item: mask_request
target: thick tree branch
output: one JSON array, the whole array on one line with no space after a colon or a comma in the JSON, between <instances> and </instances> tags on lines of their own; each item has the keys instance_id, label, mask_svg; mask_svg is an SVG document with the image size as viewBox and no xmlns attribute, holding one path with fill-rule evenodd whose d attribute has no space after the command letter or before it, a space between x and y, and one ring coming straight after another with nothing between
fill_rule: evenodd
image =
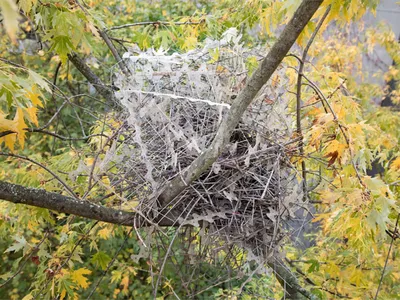
<instances>
[{"instance_id":1,"label":"thick tree branch","mask_svg":"<svg viewBox=\"0 0 400 300\"><path fill-rule=\"evenodd\" d=\"M133 212L129 212L106 207L87 201L83 201L41 189L32 188L0 181L0 199L17 204L21 204L44 208L63 213L72 214L78 216L100 221L115 224L130 226L141 224L145 226L147 224L145 220L137 214ZM165 218L157 224L161 226L174 226L173 220Z\"/></svg>"},{"instance_id":2,"label":"thick tree branch","mask_svg":"<svg viewBox=\"0 0 400 300\"><path fill-rule=\"evenodd\" d=\"M289 267L280 259L273 256L268 262L269 267L273 270L275 274L277 279L285 290L285 294L284 299L297 299L295 300L304 299L320 299L315 295L314 295L304 288L299 285L298 279L291 271Z\"/></svg>"},{"instance_id":3,"label":"thick tree branch","mask_svg":"<svg viewBox=\"0 0 400 300\"><path fill-rule=\"evenodd\" d=\"M112 89L103 83L99 77L95 74L93 72L87 65L77 54L72 52L72 53L68 55L69 60L74 64L74 65L94 87L100 95L101 95L106 99L112 102L116 101L114 93Z\"/></svg>"},{"instance_id":4,"label":"thick tree branch","mask_svg":"<svg viewBox=\"0 0 400 300\"><path fill-rule=\"evenodd\" d=\"M182 174L182 176L177 176L165 186L160 195L159 200L162 205L166 204L180 193L214 163L226 146L233 131L239 122L243 114L249 105L263 86L270 78L289 51L295 41L324 0L304 0L301 4L275 44L246 84L235 100L221 124L211 145L196 159L192 163Z\"/></svg>"}]
</instances>

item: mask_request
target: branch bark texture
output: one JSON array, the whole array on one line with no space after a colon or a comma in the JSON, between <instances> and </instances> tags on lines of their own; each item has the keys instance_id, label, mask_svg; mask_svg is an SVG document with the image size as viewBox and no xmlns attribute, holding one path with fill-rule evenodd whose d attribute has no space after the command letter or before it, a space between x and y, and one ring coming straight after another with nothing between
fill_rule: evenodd
<instances>
[{"instance_id":1,"label":"branch bark texture","mask_svg":"<svg viewBox=\"0 0 400 300\"><path fill-rule=\"evenodd\" d=\"M84 201L63 195L46 191L41 189L32 188L0 181L0 199L8 201L17 204L21 204L44 208L63 213L72 214L78 216L100 221L110 223L129 226L135 226L135 219L137 224L147 224L140 216L133 212L129 212L105 207L88 201ZM175 223L165 218L157 225L164 226L171 226Z\"/></svg>"},{"instance_id":2,"label":"branch bark texture","mask_svg":"<svg viewBox=\"0 0 400 300\"><path fill-rule=\"evenodd\" d=\"M224 149L228 142L233 131L236 127L245 111L260 90L267 82L278 67L304 28L322 3L324 0L304 0L301 4L275 44L256 70L237 97L231 107L221 124L211 145L196 159L192 163L183 173L182 176L177 176L165 186L159 197L160 205L165 205L171 200L181 193L187 186L195 180L214 163Z\"/></svg>"},{"instance_id":3,"label":"branch bark texture","mask_svg":"<svg viewBox=\"0 0 400 300\"><path fill-rule=\"evenodd\" d=\"M67 54L69 59L74 65L94 87L99 94L109 101L114 102L116 101L114 93L111 88L104 84L102 81L89 67L76 53Z\"/></svg>"}]
</instances>

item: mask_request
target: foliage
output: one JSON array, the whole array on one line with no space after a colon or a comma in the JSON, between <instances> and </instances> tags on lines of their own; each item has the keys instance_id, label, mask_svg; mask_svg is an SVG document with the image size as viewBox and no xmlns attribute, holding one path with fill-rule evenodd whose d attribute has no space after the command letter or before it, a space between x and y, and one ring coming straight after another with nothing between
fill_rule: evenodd
<instances>
[{"instance_id":1,"label":"foliage","mask_svg":"<svg viewBox=\"0 0 400 300\"><path fill-rule=\"evenodd\" d=\"M101 173L96 161L105 161L109 138L122 143L126 137L113 135L124 125L118 120L123 108L105 99L100 99L93 88L69 60L71 54L78 53L107 86L113 86L110 77L119 67L100 34L107 33L121 53L129 47L137 52L151 48L181 53L205 46L207 38L220 40L228 28L236 27L242 35L242 42L249 48L274 44L282 27L289 21L300 1L223 0L215 1L179 1L171 0L149 1L112 0L70 1L0 0L3 27L0 39L0 166L0 180L75 196L110 207L134 209L137 195L126 196L133 201L128 205L120 199L123 192L113 184L121 173L116 164L109 164L109 173L94 185L85 173ZM328 7L330 11L311 46L304 68L300 133L293 120L293 139L302 138L302 143L285 150L292 157L290 162L298 171L300 181L303 161L307 171L307 180L310 191L307 201L315 202L316 216L312 219L318 228L312 237L313 246L303 251L288 241L283 248L293 269L301 272L301 282L310 286L314 294L323 299L342 296L354 299L373 298L381 281L380 298L389 300L400 294L399 286L400 270L397 263L399 248L396 236L400 188L399 112L376 105L389 91L367 81L367 77L383 75L386 81L399 80L399 45L393 33L383 26L365 29L360 19L369 9L375 10L378 0L327 0L321 7L300 36L293 52L299 58ZM132 259L140 250L147 230L132 231L121 226L92 221L44 209L12 204L1 201L0 206L0 249L4 257L0 273L2 292L11 299L31 299L42 293L48 299L58 297L62 299L88 296L96 285L104 298L152 298L157 259L166 255L169 250L163 248L150 250L150 259ZM166 265L157 297L164 298L186 295L190 292L199 293L199 297L252 299L283 296L282 288L271 275L255 275L250 283L241 278L214 286L205 278L186 286L180 277L190 276L190 264L181 249L184 242L175 240L175 230L171 229L163 238L171 243L174 256ZM372 57L377 46L384 47L396 63L385 73L366 74L362 64L363 54ZM295 91L300 60L290 55L283 62L289 82L286 91L292 99L285 116L293 116L297 112ZM212 265L211 260L204 262L198 272L218 277L226 271L219 265ZM250 75L258 65L257 57L249 56L244 64ZM211 64L218 62L222 54L218 48L209 52ZM390 92L394 103L400 103L398 89ZM56 171L56 178L44 168ZM371 172L378 165L379 173ZM194 239L198 233L191 233L190 238ZM354 36L353 31L365 33ZM116 27L134 23L123 28Z\"/></svg>"}]
</instances>

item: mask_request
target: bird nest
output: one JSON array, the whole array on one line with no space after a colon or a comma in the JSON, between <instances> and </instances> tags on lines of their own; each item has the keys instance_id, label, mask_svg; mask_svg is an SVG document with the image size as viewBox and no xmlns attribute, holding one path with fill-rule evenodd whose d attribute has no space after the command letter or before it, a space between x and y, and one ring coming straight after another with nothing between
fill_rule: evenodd
<instances>
[{"instance_id":1,"label":"bird nest","mask_svg":"<svg viewBox=\"0 0 400 300\"><path fill-rule=\"evenodd\" d=\"M171 210L176 214L175 225L182 232L188 228L202 238L203 247L207 247L207 258L214 257L220 250L227 254L227 249L247 249L247 259L266 258L283 238L280 223L291 215L294 204L302 197L295 173L287 156L288 145L292 143L291 118L287 116L287 80L284 67L280 67L275 76L259 93L240 120L223 152L210 168L169 203L161 207L156 200L161 188L171 179L179 175L210 145L221 122L238 94L245 84L251 62L255 62L266 53L246 50L240 43L240 38L234 30L228 30L219 41L206 40L204 48L190 51L182 54L150 50L143 52L136 48L123 56L134 75L128 76L117 74L114 83L119 89L116 96L123 108L119 117L124 124L119 133L119 142L123 144L124 158L120 164L124 171L123 180L128 182L129 194L125 201L135 201L135 209L155 222L162 216L168 217ZM189 255L195 255L192 245L199 242L199 238L184 238ZM197 255L201 252L197 246Z\"/></svg>"}]
</instances>

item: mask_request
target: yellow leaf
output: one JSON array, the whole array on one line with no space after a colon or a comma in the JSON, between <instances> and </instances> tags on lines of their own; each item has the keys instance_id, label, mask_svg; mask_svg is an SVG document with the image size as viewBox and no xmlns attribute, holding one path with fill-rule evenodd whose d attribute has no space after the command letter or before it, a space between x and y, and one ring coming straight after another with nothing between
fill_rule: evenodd
<instances>
[{"instance_id":1,"label":"yellow leaf","mask_svg":"<svg viewBox=\"0 0 400 300\"><path fill-rule=\"evenodd\" d=\"M100 238L107 240L110 236L111 232L111 229L106 227L98 231L98 236L99 234Z\"/></svg>"},{"instance_id":2,"label":"yellow leaf","mask_svg":"<svg viewBox=\"0 0 400 300\"><path fill-rule=\"evenodd\" d=\"M30 121L37 126L39 125L38 123L37 114L37 110L39 110L35 107L29 107L25 109L28 114Z\"/></svg>"},{"instance_id":3,"label":"yellow leaf","mask_svg":"<svg viewBox=\"0 0 400 300\"><path fill-rule=\"evenodd\" d=\"M60 295L60 300L63 300L65 298L66 294L66 289L63 289Z\"/></svg>"},{"instance_id":4,"label":"yellow leaf","mask_svg":"<svg viewBox=\"0 0 400 300\"><path fill-rule=\"evenodd\" d=\"M197 44L197 36L193 35L186 37L185 41L182 47L184 49L190 50L191 49L195 48L195 47Z\"/></svg>"},{"instance_id":5,"label":"yellow leaf","mask_svg":"<svg viewBox=\"0 0 400 300\"><path fill-rule=\"evenodd\" d=\"M43 105L40 99L38 97L42 95L40 93L36 92L36 86L33 86L32 91L25 94L27 98L29 98L34 106L38 106L43 107Z\"/></svg>"},{"instance_id":6,"label":"yellow leaf","mask_svg":"<svg viewBox=\"0 0 400 300\"><path fill-rule=\"evenodd\" d=\"M26 295L23 299L22 297L22 300L32 300L33 298L32 294L30 294Z\"/></svg>"},{"instance_id":7,"label":"yellow leaf","mask_svg":"<svg viewBox=\"0 0 400 300\"><path fill-rule=\"evenodd\" d=\"M13 124L12 120L5 119L6 115L0 111L0 131L5 131L9 130L13 131Z\"/></svg>"},{"instance_id":8,"label":"yellow leaf","mask_svg":"<svg viewBox=\"0 0 400 300\"><path fill-rule=\"evenodd\" d=\"M121 285L123 286L123 292L128 292L129 282L129 276L127 275L125 275L121 281Z\"/></svg>"},{"instance_id":9,"label":"yellow leaf","mask_svg":"<svg viewBox=\"0 0 400 300\"><path fill-rule=\"evenodd\" d=\"M17 112L13 121L14 123L14 131L17 133L18 137L18 141L22 149L24 148L25 136L25 130L27 127L27 126L24 121L22 108L18 108L17 111Z\"/></svg>"},{"instance_id":10,"label":"yellow leaf","mask_svg":"<svg viewBox=\"0 0 400 300\"><path fill-rule=\"evenodd\" d=\"M16 34L18 27L18 21L19 17L18 8L14 0L1 0L0 3L0 8L2 12L3 22L6 31L9 36L14 43L16 42Z\"/></svg>"},{"instance_id":11,"label":"yellow leaf","mask_svg":"<svg viewBox=\"0 0 400 300\"><path fill-rule=\"evenodd\" d=\"M86 289L89 285L89 284L86 277L83 275L88 275L92 273L91 271L85 268L81 268L77 270L72 272L71 273L71 280L78 284L81 288Z\"/></svg>"},{"instance_id":12,"label":"yellow leaf","mask_svg":"<svg viewBox=\"0 0 400 300\"><path fill-rule=\"evenodd\" d=\"M14 152L14 146L16 142L16 137L18 136L14 133L15 134L10 134L4 137L5 145L9 148L11 152Z\"/></svg>"},{"instance_id":13,"label":"yellow leaf","mask_svg":"<svg viewBox=\"0 0 400 300\"><path fill-rule=\"evenodd\" d=\"M87 157L86 159L85 157L85 162L87 166L92 166L94 162L94 158L92 157Z\"/></svg>"},{"instance_id":14,"label":"yellow leaf","mask_svg":"<svg viewBox=\"0 0 400 300\"><path fill-rule=\"evenodd\" d=\"M394 171L396 171L400 169L400 156L396 158L391 164L390 168Z\"/></svg>"}]
</instances>

